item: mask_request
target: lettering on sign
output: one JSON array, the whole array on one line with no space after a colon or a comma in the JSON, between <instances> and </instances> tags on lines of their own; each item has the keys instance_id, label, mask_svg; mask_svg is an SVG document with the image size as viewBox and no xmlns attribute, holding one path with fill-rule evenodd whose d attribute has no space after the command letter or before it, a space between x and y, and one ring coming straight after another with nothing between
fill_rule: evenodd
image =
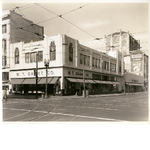
<instances>
[{"instance_id":1,"label":"lettering on sign","mask_svg":"<svg viewBox=\"0 0 150 150\"><path fill-rule=\"evenodd\" d=\"M137 83L139 81L137 80L133 80L132 78L132 82Z\"/></svg>"},{"instance_id":2,"label":"lettering on sign","mask_svg":"<svg viewBox=\"0 0 150 150\"><path fill-rule=\"evenodd\" d=\"M23 51L25 51L26 49L30 50L28 49L33 49L31 50L36 49L43 49L44 48L42 44L38 43L40 44L32 44L25 46L24 45Z\"/></svg>"},{"instance_id":3,"label":"lettering on sign","mask_svg":"<svg viewBox=\"0 0 150 150\"><path fill-rule=\"evenodd\" d=\"M75 71L70 71L69 69L68 74L68 75L79 76L83 76L83 72ZM90 77L90 74L89 73L85 73L86 78L87 77Z\"/></svg>"}]
</instances>

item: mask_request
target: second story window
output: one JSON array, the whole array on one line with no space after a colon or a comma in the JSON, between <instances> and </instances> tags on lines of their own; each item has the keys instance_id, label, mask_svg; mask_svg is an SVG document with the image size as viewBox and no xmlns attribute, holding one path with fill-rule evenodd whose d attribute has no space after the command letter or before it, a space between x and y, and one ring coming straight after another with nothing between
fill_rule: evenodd
<instances>
[{"instance_id":1,"label":"second story window","mask_svg":"<svg viewBox=\"0 0 150 150\"><path fill-rule=\"evenodd\" d=\"M39 63L41 61L43 61L43 51L39 51L38 54L38 59Z\"/></svg>"},{"instance_id":2,"label":"second story window","mask_svg":"<svg viewBox=\"0 0 150 150\"><path fill-rule=\"evenodd\" d=\"M25 56L25 63L32 63L36 62L36 56L37 58L36 54L37 56L37 52L32 52L34 53L26 53ZM39 51L38 54L38 62L43 61L43 51Z\"/></svg>"},{"instance_id":3,"label":"second story window","mask_svg":"<svg viewBox=\"0 0 150 150\"><path fill-rule=\"evenodd\" d=\"M25 63L29 63L29 53L26 53L25 56Z\"/></svg>"},{"instance_id":4,"label":"second story window","mask_svg":"<svg viewBox=\"0 0 150 150\"><path fill-rule=\"evenodd\" d=\"M31 62L36 62L36 52L32 52L34 53L30 53L30 62L33 63Z\"/></svg>"},{"instance_id":5,"label":"second story window","mask_svg":"<svg viewBox=\"0 0 150 150\"><path fill-rule=\"evenodd\" d=\"M121 60L119 63L119 71L121 74Z\"/></svg>"},{"instance_id":6,"label":"second story window","mask_svg":"<svg viewBox=\"0 0 150 150\"><path fill-rule=\"evenodd\" d=\"M19 64L19 49L17 47L15 50L15 64Z\"/></svg>"},{"instance_id":7,"label":"second story window","mask_svg":"<svg viewBox=\"0 0 150 150\"><path fill-rule=\"evenodd\" d=\"M56 60L56 46L54 41L53 40L50 44L50 60Z\"/></svg>"},{"instance_id":8,"label":"second story window","mask_svg":"<svg viewBox=\"0 0 150 150\"><path fill-rule=\"evenodd\" d=\"M6 24L4 25L2 25L2 34L5 33L7 33L7 28Z\"/></svg>"},{"instance_id":9,"label":"second story window","mask_svg":"<svg viewBox=\"0 0 150 150\"><path fill-rule=\"evenodd\" d=\"M2 56L2 66L6 66L6 62L7 64L6 60L6 56Z\"/></svg>"},{"instance_id":10,"label":"second story window","mask_svg":"<svg viewBox=\"0 0 150 150\"><path fill-rule=\"evenodd\" d=\"M84 54L80 54L80 64L84 63L82 61L82 55Z\"/></svg>"},{"instance_id":11,"label":"second story window","mask_svg":"<svg viewBox=\"0 0 150 150\"><path fill-rule=\"evenodd\" d=\"M2 42L2 49L5 55L6 51L6 39L3 39Z\"/></svg>"},{"instance_id":12,"label":"second story window","mask_svg":"<svg viewBox=\"0 0 150 150\"><path fill-rule=\"evenodd\" d=\"M69 61L73 62L73 45L74 44L70 43L69 48Z\"/></svg>"}]
</instances>

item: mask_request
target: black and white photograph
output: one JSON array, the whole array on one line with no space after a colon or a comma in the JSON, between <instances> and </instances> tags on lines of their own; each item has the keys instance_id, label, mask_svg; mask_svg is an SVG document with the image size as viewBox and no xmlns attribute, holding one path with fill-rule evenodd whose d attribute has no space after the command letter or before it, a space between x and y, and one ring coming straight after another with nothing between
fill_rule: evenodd
<instances>
[{"instance_id":1,"label":"black and white photograph","mask_svg":"<svg viewBox=\"0 0 150 150\"><path fill-rule=\"evenodd\" d=\"M118 2L79 1L75 2L47 1L19 1L15 2L11 1L6 2L2 1L1 5L2 9L1 13L2 19L1 25L2 29L2 48L1 52L2 60L2 84L1 88L2 101L2 121L3 125L18 124L25 124L37 126L40 124L62 124L62 129L64 124L72 123L77 124L114 124L149 124L149 24L149 1ZM70 149L78 149L77 146L71 146ZM144 145L139 149L148 150ZM119 149L131 149L126 146ZM89 149L99 149L94 146Z\"/></svg>"}]
</instances>

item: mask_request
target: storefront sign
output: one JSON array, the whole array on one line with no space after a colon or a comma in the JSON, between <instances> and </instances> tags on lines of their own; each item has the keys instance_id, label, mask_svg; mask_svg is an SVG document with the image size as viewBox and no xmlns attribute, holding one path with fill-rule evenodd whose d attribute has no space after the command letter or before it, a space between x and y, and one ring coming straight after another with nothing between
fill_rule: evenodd
<instances>
[{"instance_id":1,"label":"storefront sign","mask_svg":"<svg viewBox=\"0 0 150 150\"><path fill-rule=\"evenodd\" d=\"M77 70L69 69L65 71L65 75L69 76L78 77L83 77L83 71ZM89 73L85 71L84 73L86 78L91 78L91 73Z\"/></svg>"},{"instance_id":2,"label":"storefront sign","mask_svg":"<svg viewBox=\"0 0 150 150\"><path fill-rule=\"evenodd\" d=\"M27 44L23 45L23 51L28 50L42 49L44 48L43 44L37 43L39 44Z\"/></svg>"},{"instance_id":3,"label":"storefront sign","mask_svg":"<svg viewBox=\"0 0 150 150\"><path fill-rule=\"evenodd\" d=\"M28 77L26 78L31 77L35 77L35 73L34 72L36 71L32 70L27 70L23 71L18 71L10 72L10 73L11 78L25 78ZM47 75L48 77L51 76L61 76L61 70L59 69L48 69L47 71ZM44 69L39 69L38 72L38 77L45 77L46 75L46 70Z\"/></svg>"},{"instance_id":4,"label":"storefront sign","mask_svg":"<svg viewBox=\"0 0 150 150\"><path fill-rule=\"evenodd\" d=\"M134 55L131 55L131 61L142 61L143 57L143 54L138 54Z\"/></svg>"},{"instance_id":5,"label":"storefront sign","mask_svg":"<svg viewBox=\"0 0 150 150\"><path fill-rule=\"evenodd\" d=\"M131 71L134 72L138 72L142 71L142 62L138 62L140 61L136 62L131 62Z\"/></svg>"},{"instance_id":6,"label":"storefront sign","mask_svg":"<svg viewBox=\"0 0 150 150\"><path fill-rule=\"evenodd\" d=\"M137 83L138 83L138 80L132 79L132 82Z\"/></svg>"}]
</instances>

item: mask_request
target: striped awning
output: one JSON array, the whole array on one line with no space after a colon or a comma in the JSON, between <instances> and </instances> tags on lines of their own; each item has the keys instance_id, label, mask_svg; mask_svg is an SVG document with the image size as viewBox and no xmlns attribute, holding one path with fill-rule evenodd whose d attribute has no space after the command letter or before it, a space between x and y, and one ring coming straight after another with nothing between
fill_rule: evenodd
<instances>
[{"instance_id":1,"label":"striped awning","mask_svg":"<svg viewBox=\"0 0 150 150\"><path fill-rule=\"evenodd\" d=\"M27 78L21 83L24 84L36 84L36 78Z\"/></svg>"},{"instance_id":2,"label":"striped awning","mask_svg":"<svg viewBox=\"0 0 150 150\"><path fill-rule=\"evenodd\" d=\"M115 84L113 82L109 81L107 81L107 84Z\"/></svg>"},{"instance_id":3,"label":"striped awning","mask_svg":"<svg viewBox=\"0 0 150 150\"><path fill-rule=\"evenodd\" d=\"M46 84L46 78L41 78L38 83L39 84ZM47 78L47 83L49 83L52 79L53 78Z\"/></svg>"},{"instance_id":4,"label":"striped awning","mask_svg":"<svg viewBox=\"0 0 150 150\"><path fill-rule=\"evenodd\" d=\"M48 84L55 84L57 82L58 78L59 77L55 77L51 80L49 80Z\"/></svg>"},{"instance_id":5,"label":"striped awning","mask_svg":"<svg viewBox=\"0 0 150 150\"><path fill-rule=\"evenodd\" d=\"M69 80L71 82L77 82L79 81L74 78L67 78L67 80Z\"/></svg>"},{"instance_id":6,"label":"striped awning","mask_svg":"<svg viewBox=\"0 0 150 150\"><path fill-rule=\"evenodd\" d=\"M15 79L11 79L10 83L13 84L22 84L22 82L26 79L24 78L19 78Z\"/></svg>"},{"instance_id":7,"label":"striped awning","mask_svg":"<svg viewBox=\"0 0 150 150\"><path fill-rule=\"evenodd\" d=\"M96 84L96 82L92 81L94 80L86 79L89 83L93 83Z\"/></svg>"},{"instance_id":8,"label":"striped awning","mask_svg":"<svg viewBox=\"0 0 150 150\"><path fill-rule=\"evenodd\" d=\"M113 84L121 84L118 82L113 82Z\"/></svg>"}]
</instances>

